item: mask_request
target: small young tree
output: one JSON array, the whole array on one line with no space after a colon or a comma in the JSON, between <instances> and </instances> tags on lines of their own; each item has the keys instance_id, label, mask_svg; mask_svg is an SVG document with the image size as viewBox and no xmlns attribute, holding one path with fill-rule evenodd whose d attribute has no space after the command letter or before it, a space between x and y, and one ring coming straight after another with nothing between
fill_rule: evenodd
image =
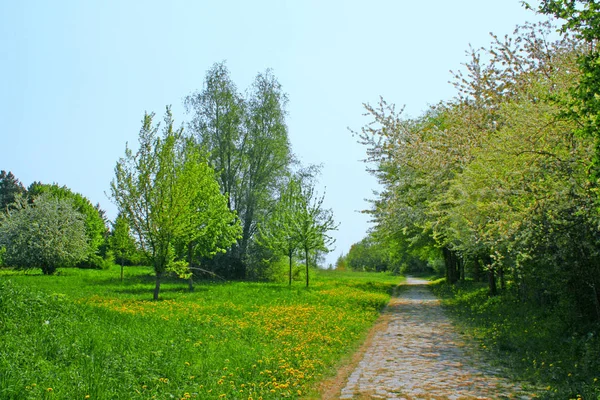
<instances>
[{"instance_id":1,"label":"small young tree","mask_svg":"<svg viewBox=\"0 0 600 400\"><path fill-rule=\"evenodd\" d=\"M289 175L287 179L283 181L279 189L279 194L276 205L273 211L266 221L259 226L259 234L257 240L260 245L268 248L277 254L286 256L289 260L289 285L292 284L293 257L300 245L299 221L301 216L302 208L302 181L300 176L296 175Z\"/></svg>"},{"instance_id":2,"label":"small young tree","mask_svg":"<svg viewBox=\"0 0 600 400\"><path fill-rule=\"evenodd\" d=\"M335 242L334 238L328 235L328 231L337 230L339 225L334 222L332 209L323 209L324 195L319 197L315 191L313 179L305 179L302 184L300 202L300 210L297 221L298 227L298 235L300 246L304 253L306 268L306 287L309 287L309 268L310 260L309 256L311 251L329 251L329 247Z\"/></svg>"},{"instance_id":3,"label":"small young tree","mask_svg":"<svg viewBox=\"0 0 600 400\"><path fill-rule=\"evenodd\" d=\"M34 268L41 267L44 274L53 274L57 267L69 267L84 259L89 252L89 248L85 228L84 216L74 209L71 199L57 199L48 194L42 194L31 203L20 201L16 209L8 210L6 214L0 214L0 247L6 248L3 257L5 265L23 268Z\"/></svg>"},{"instance_id":4,"label":"small young tree","mask_svg":"<svg viewBox=\"0 0 600 400\"><path fill-rule=\"evenodd\" d=\"M131 236L129 224L126 218L120 213L115 220L111 234L108 241L110 250L113 254L116 262L121 268L121 282L123 279L123 270L125 263L129 260L136 249L135 239Z\"/></svg>"},{"instance_id":5,"label":"small young tree","mask_svg":"<svg viewBox=\"0 0 600 400\"><path fill-rule=\"evenodd\" d=\"M174 263L174 247L176 243L183 241L195 242L201 235L204 239L201 244L206 247L205 251L211 254L222 249L223 243L219 240L224 237L230 238L230 231L235 232L239 224L234 214L227 209L225 197L221 194L216 183L209 185L205 183L215 180L215 175L195 143L190 139L183 137L183 128L174 131L171 110L168 106L164 118L165 124L162 137L157 135L160 126L153 126L153 114L145 114L139 138L140 148L135 154L127 146L125 156L119 160L115 169L115 177L111 184L112 196L120 212L130 223L147 258L152 262L156 277L154 296L155 301L159 296L161 278L170 266L175 265L180 266L181 262ZM204 233L199 235L198 229Z\"/></svg>"}]
</instances>

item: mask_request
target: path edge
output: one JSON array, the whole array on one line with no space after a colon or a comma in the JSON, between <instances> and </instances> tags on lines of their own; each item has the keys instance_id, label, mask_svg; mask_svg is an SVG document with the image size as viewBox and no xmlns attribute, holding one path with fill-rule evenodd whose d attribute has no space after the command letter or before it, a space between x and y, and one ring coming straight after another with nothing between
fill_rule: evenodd
<instances>
[{"instance_id":1,"label":"path edge","mask_svg":"<svg viewBox=\"0 0 600 400\"><path fill-rule=\"evenodd\" d=\"M398 297L401 290L405 285L405 280L394 287L389 301L383 309L372 327L367 334L363 342L352 355L342 361L338 367L336 375L322 381L318 386L317 395L314 399L329 400L339 399L342 391L346 385L349 377L358 365L377 334L387 328L390 316L387 312L390 305L393 299Z\"/></svg>"}]
</instances>

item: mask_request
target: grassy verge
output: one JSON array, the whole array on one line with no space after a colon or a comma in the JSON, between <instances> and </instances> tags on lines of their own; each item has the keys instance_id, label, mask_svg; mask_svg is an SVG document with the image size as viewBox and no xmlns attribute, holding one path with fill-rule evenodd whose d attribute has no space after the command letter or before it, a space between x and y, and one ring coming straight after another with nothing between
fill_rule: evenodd
<instances>
[{"instance_id":1,"label":"grassy verge","mask_svg":"<svg viewBox=\"0 0 600 400\"><path fill-rule=\"evenodd\" d=\"M244 399L299 398L305 396L345 356L355 348L374 322L400 278L381 274L338 273L323 271L316 274L312 288L306 289L296 283L292 288L279 284L236 282L198 284L194 292L187 292L187 283L174 279L163 284L163 301L150 302L153 281L148 268L128 268L125 282L120 282L118 268L105 271L61 270L57 277L3 271L0 278L0 399L146 399L229 398Z\"/></svg>"},{"instance_id":2,"label":"grassy verge","mask_svg":"<svg viewBox=\"0 0 600 400\"><path fill-rule=\"evenodd\" d=\"M569 325L556 309L544 309L520 302L508 293L489 298L485 285L468 282L460 283L454 287L447 285L441 280L433 285L435 293L442 298L444 304L464 330L478 340L483 350L488 352L509 371L514 374L513 379L529 381L546 390L543 398L570 399L600 399L600 341L598 337L600 330L598 326L574 327Z\"/></svg>"}]
</instances>

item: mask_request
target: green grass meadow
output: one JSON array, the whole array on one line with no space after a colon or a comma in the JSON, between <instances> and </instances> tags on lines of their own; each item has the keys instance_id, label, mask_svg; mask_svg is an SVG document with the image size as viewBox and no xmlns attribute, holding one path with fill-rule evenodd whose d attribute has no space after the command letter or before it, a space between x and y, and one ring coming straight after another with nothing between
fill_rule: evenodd
<instances>
[{"instance_id":1,"label":"green grass meadow","mask_svg":"<svg viewBox=\"0 0 600 400\"><path fill-rule=\"evenodd\" d=\"M335 373L336 365L356 349L389 299L392 289L401 281L400 277L385 274L315 271L311 287L307 289L298 281L290 288L286 284L235 282L207 282L197 284L193 292L188 291L186 281L174 278L163 282L160 301L150 301L154 280L151 269L143 267L125 268L125 279L121 283L117 266L106 271L62 269L54 277L35 272L0 270L0 399L16 399L248 399L304 398L314 396L319 382Z\"/></svg>"}]
</instances>

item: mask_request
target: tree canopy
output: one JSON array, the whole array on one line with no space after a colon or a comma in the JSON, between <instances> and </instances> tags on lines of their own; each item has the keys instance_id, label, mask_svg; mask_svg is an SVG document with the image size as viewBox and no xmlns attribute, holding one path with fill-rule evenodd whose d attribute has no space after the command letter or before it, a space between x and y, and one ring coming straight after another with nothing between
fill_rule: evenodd
<instances>
[{"instance_id":1,"label":"tree canopy","mask_svg":"<svg viewBox=\"0 0 600 400\"><path fill-rule=\"evenodd\" d=\"M183 134L183 128L175 129L170 107L166 108L162 135L157 134L161 126L153 124L154 114L145 114L139 136L139 148L135 153L127 146L124 157L118 161L115 170L115 177L111 183L111 193L120 213L127 219L136 235L140 246L153 265L156 277L154 300L159 298L161 278L168 269L177 267L177 272L181 272L181 263L177 263L175 246L182 241L192 247L198 246L203 255L211 256L226 249L237 239L239 232L239 223L235 214L228 209L226 198L220 193L214 172L196 142Z\"/></svg>"},{"instance_id":2,"label":"tree canopy","mask_svg":"<svg viewBox=\"0 0 600 400\"><path fill-rule=\"evenodd\" d=\"M544 303L568 301L585 317L600 319L599 297L600 273L598 269L599 243L597 192L592 175L596 144L596 136L581 133L583 114L576 118L571 111L586 70L581 68L581 60L593 51L577 37L566 35L551 41L552 26L545 23L520 27L513 35L502 38L492 35L492 44L486 49L472 50L464 70L455 74L456 98L433 106L417 118L406 118L383 98L377 106L365 105L373 121L359 132L361 142L366 145L371 169L383 187L370 212L375 222L377 236L395 240L400 249L407 243L415 254L422 253L424 258L437 253L444 258L447 281L454 282L468 275L477 279L487 277L490 293L494 294L509 283L520 296Z\"/></svg>"},{"instance_id":3,"label":"tree canopy","mask_svg":"<svg viewBox=\"0 0 600 400\"><path fill-rule=\"evenodd\" d=\"M70 267L84 259L89 254L89 243L86 235L84 215L76 210L71 199L65 198L56 198L47 192L38 196L30 203L23 200L19 201L15 207L5 213L0 213L0 247L4 247L3 261L5 265L20 268L41 268L44 274L53 274L58 267Z\"/></svg>"},{"instance_id":4,"label":"tree canopy","mask_svg":"<svg viewBox=\"0 0 600 400\"><path fill-rule=\"evenodd\" d=\"M33 182L27 189L27 193L30 199L34 199L42 194L46 193L55 198L60 199L70 199L74 208L85 217L85 229L88 240L89 248L88 256L96 255L104 242L108 230L103 217L104 212L101 210L99 205L94 206L86 197L78 193L74 192L66 186L61 186L57 184L44 184L40 182Z\"/></svg>"},{"instance_id":5,"label":"tree canopy","mask_svg":"<svg viewBox=\"0 0 600 400\"><path fill-rule=\"evenodd\" d=\"M9 205L14 203L16 199L19 195L24 195L26 191L24 187L21 182L17 179L11 171L7 172L3 170L0 173L0 212L6 210Z\"/></svg>"},{"instance_id":6,"label":"tree canopy","mask_svg":"<svg viewBox=\"0 0 600 400\"><path fill-rule=\"evenodd\" d=\"M250 260L249 250L255 238L259 221L269 217L279 181L285 177L292 160L292 155L285 121L287 98L276 78L270 70L258 74L244 97L239 93L224 62L217 63L206 73L203 89L189 95L185 100L186 108L194 115L189 127L198 142L209 152L209 161L218 173L221 192L226 196L229 209L237 213L242 227L242 235L217 267L226 275L238 278L245 278Z\"/></svg>"}]
</instances>

